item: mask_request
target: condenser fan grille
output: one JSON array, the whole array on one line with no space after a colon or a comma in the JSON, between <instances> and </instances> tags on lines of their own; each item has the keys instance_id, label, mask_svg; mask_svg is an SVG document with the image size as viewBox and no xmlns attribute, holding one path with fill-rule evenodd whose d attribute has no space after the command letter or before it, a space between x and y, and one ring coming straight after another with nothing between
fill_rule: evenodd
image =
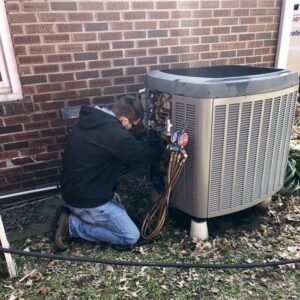
<instances>
[{"instance_id":1,"label":"condenser fan grille","mask_svg":"<svg viewBox=\"0 0 300 300\"><path fill-rule=\"evenodd\" d=\"M211 181L210 195L211 199L209 203L209 211L214 211L219 210L219 199L221 198L222 180L222 171L224 136L225 131L226 113L226 105L221 105L215 108L215 119L219 121L215 123L214 131L215 135L214 142L214 146L212 150L212 157L219 158L211 160L211 168L213 171L213 185Z\"/></svg>"},{"instance_id":2,"label":"condenser fan grille","mask_svg":"<svg viewBox=\"0 0 300 300\"><path fill-rule=\"evenodd\" d=\"M224 104L214 106L212 132L213 130L211 155L209 189L208 214L237 207L255 201L268 194L272 195L282 186L285 170L286 158L289 147L289 142L291 127L297 95L296 91L291 93L267 98L236 103Z\"/></svg>"}]
</instances>

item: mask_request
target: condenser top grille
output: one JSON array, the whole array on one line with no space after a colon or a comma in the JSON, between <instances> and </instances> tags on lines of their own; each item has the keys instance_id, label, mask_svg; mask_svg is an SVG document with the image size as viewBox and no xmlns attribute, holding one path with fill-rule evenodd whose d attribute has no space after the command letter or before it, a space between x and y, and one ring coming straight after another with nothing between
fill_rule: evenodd
<instances>
[{"instance_id":1,"label":"condenser top grille","mask_svg":"<svg viewBox=\"0 0 300 300\"><path fill-rule=\"evenodd\" d=\"M293 72L288 70L241 65L226 65L220 66L194 68L170 69L166 70L155 70L148 73L145 78L145 83L147 88L166 92L173 95L202 99L215 99L227 97L235 97L252 95L273 92L294 86L298 84L298 76L297 72Z\"/></svg>"}]
</instances>

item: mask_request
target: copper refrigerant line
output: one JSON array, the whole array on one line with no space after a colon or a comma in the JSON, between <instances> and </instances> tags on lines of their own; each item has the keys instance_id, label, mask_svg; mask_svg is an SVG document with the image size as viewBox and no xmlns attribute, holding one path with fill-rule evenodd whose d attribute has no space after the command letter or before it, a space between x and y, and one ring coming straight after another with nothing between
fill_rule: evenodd
<instances>
[{"instance_id":1,"label":"copper refrigerant line","mask_svg":"<svg viewBox=\"0 0 300 300\"><path fill-rule=\"evenodd\" d=\"M164 192L160 198L154 202L152 206L148 212L143 222L141 230L141 234L144 239L148 240L152 240L156 238L160 232L164 224L166 219L169 201L171 192L176 184L179 178L184 166L185 162L188 157L185 150L174 146L168 146L171 151L169 163L167 173L167 183L166 188Z\"/></svg>"}]
</instances>

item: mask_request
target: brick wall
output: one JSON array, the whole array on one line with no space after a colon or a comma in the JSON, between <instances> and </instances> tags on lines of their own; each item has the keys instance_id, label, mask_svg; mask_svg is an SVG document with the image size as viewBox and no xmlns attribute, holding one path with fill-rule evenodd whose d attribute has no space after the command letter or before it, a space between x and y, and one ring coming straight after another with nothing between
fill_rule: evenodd
<instances>
[{"instance_id":1,"label":"brick wall","mask_svg":"<svg viewBox=\"0 0 300 300\"><path fill-rule=\"evenodd\" d=\"M74 120L63 121L59 115L59 110L64 107L84 104L88 105L112 103L123 94L135 93L143 86L144 74L153 69L233 64L245 64L270 67L274 65L281 4L281 0L258 0L162 1L158 0L148 1L66 1L47 0L33 1L21 1L5 0L24 96L23 100L0 103L0 182L1 194L51 184L58 181L61 153L68 128L73 124Z\"/></svg>"}]
</instances>

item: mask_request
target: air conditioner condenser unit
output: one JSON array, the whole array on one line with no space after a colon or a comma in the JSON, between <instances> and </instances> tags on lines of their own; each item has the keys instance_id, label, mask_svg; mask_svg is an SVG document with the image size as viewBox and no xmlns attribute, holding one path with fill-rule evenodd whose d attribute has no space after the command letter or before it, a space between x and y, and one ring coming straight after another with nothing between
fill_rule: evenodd
<instances>
[{"instance_id":1,"label":"air conditioner condenser unit","mask_svg":"<svg viewBox=\"0 0 300 300\"><path fill-rule=\"evenodd\" d=\"M185 130L189 136L189 141L186 149L189 156L181 176L172 193L171 200L173 206L192 216L192 225L201 226L205 233L198 233L192 229L191 235L205 237L207 230L206 219L239 211L265 201L281 189L283 185L289 150L289 144L292 124L294 117L298 88L298 74L292 71L280 69L231 65L210 67L179 69L157 70L151 72L146 75L145 83L149 114L148 127L160 137L168 136L171 123L172 131Z\"/></svg>"}]
</instances>

